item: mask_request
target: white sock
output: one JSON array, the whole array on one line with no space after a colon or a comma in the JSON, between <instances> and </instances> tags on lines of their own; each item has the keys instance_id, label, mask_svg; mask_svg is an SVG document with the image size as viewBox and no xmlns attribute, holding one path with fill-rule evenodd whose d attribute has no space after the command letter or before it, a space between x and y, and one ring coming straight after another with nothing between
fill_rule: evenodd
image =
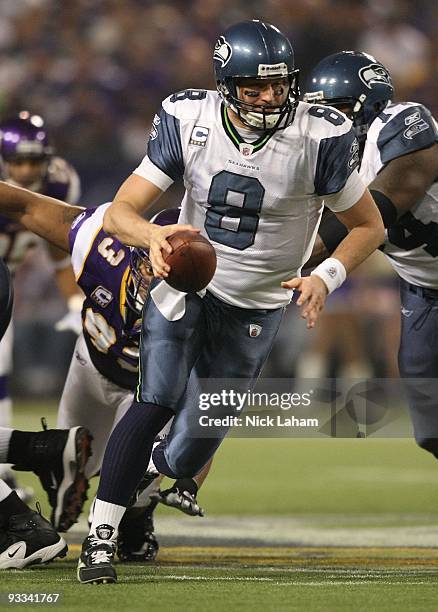
<instances>
[{"instance_id":1,"label":"white sock","mask_svg":"<svg viewBox=\"0 0 438 612\"><path fill-rule=\"evenodd\" d=\"M0 478L0 502L1 502L12 493L12 489L2 480Z\"/></svg>"},{"instance_id":2,"label":"white sock","mask_svg":"<svg viewBox=\"0 0 438 612\"><path fill-rule=\"evenodd\" d=\"M8 428L4 427L0 427L0 463L7 463L7 458L10 440L12 435L13 429Z\"/></svg>"},{"instance_id":3,"label":"white sock","mask_svg":"<svg viewBox=\"0 0 438 612\"><path fill-rule=\"evenodd\" d=\"M115 540L117 536L117 532L119 524L126 510L125 507L100 500L96 498L94 506L94 511L93 520L90 529L89 535L106 540Z\"/></svg>"}]
</instances>

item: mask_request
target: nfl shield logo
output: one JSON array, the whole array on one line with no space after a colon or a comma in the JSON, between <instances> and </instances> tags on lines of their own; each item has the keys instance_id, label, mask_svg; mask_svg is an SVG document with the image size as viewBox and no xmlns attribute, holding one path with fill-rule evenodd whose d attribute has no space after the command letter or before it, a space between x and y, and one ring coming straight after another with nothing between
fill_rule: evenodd
<instances>
[{"instance_id":1,"label":"nfl shield logo","mask_svg":"<svg viewBox=\"0 0 438 612\"><path fill-rule=\"evenodd\" d=\"M239 149L241 153L244 157L248 157L252 155L254 147L253 145L244 142L239 144Z\"/></svg>"},{"instance_id":2,"label":"nfl shield logo","mask_svg":"<svg viewBox=\"0 0 438 612\"><path fill-rule=\"evenodd\" d=\"M250 324L249 329L249 333L250 337L258 337L260 334L262 330L262 326L261 326L257 324Z\"/></svg>"}]
</instances>

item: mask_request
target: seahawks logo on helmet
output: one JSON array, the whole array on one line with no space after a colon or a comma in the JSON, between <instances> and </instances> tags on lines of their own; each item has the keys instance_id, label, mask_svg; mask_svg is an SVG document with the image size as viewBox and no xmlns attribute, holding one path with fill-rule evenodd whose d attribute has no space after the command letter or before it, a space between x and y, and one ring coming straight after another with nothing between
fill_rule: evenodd
<instances>
[{"instance_id":1,"label":"seahawks logo on helmet","mask_svg":"<svg viewBox=\"0 0 438 612\"><path fill-rule=\"evenodd\" d=\"M373 63L368 65L361 68L358 73L360 78L365 85L370 89L372 89L372 85L382 83L387 85L392 86L391 78L389 74L386 70L381 64Z\"/></svg>"},{"instance_id":2,"label":"seahawks logo on helmet","mask_svg":"<svg viewBox=\"0 0 438 612\"><path fill-rule=\"evenodd\" d=\"M220 36L214 47L214 52L213 59L218 61L221 63L221 67L224 67L229 61L232 55L232 48L230 44L225 40L224 36Z\"/></svg>"}]
</instances>

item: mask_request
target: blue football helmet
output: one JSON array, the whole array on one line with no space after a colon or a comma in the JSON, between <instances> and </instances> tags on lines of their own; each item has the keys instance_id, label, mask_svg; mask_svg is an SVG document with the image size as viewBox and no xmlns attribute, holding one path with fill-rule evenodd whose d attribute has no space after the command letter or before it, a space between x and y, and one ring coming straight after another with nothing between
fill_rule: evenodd
<instances>
[{"instance_id":1,"label":"blue football helmet","mask_svg":"<svg viewBox=\"0 0 438 612\"><path fill-rule=\"evenodd\" d=\"M310 75L304 96L304 101L311 103L327 104L344 110L352 121L359 141L363 141L372 122L393 98L394 90L390 75L387 69L372 56L366 53L353 51L344 51L326 57L313 69Z\"/></svg>"},{"instance_id":2,"label":"blue football helmet","mask_svg":"<svg viewBox=\"0 0 438 612\"><path fill-rule=\"evenodd\" d=\"M294 54L290 41L273 25L255 20L238 23L228 28L219 38L214 49L214 69L217 89L225 104L235 112L243 123L249 127L267 130L283 129L292 123L299 97L298 80L299 71L295 69ZM289 90L284 103L280 106L266 106L244 103L238 97L238 81L244 78L272 80L272 78L287 79Z\"/></svg>"},{"instance_id":3,"label":"blue football helmet","mask_svg":"<svg viewBox=\"0 0 438 612\"><path fill-rule=\"evenodd\" d=\"M5 120L0 123L0 155L4 161L15 161L21 159L37 159L46 160L53 154L53 150L49 143L48 135L41 117L37 115L32 115L27 111L21 111L18 115Z\"/></svg>"}]
</instances>

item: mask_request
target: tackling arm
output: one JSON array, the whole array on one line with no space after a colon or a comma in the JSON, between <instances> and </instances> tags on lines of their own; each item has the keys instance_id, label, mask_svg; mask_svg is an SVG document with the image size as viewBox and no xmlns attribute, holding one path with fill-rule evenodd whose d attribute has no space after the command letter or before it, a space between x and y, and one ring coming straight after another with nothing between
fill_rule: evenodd
<instances>
[{"instance_id":1,"label":"tackling arm","mask_svg":"<svg viewBox=\"0 0 438 612\"><path fill-rule=\"evenodd\" d=\"M29 230L40 236L63 251L70 253L68 237L71 225L74 219L83 211L83 207L68 205L59 200L38 194L0 181L0 214L17 221Z\"/></svg>"}]
</instances>

